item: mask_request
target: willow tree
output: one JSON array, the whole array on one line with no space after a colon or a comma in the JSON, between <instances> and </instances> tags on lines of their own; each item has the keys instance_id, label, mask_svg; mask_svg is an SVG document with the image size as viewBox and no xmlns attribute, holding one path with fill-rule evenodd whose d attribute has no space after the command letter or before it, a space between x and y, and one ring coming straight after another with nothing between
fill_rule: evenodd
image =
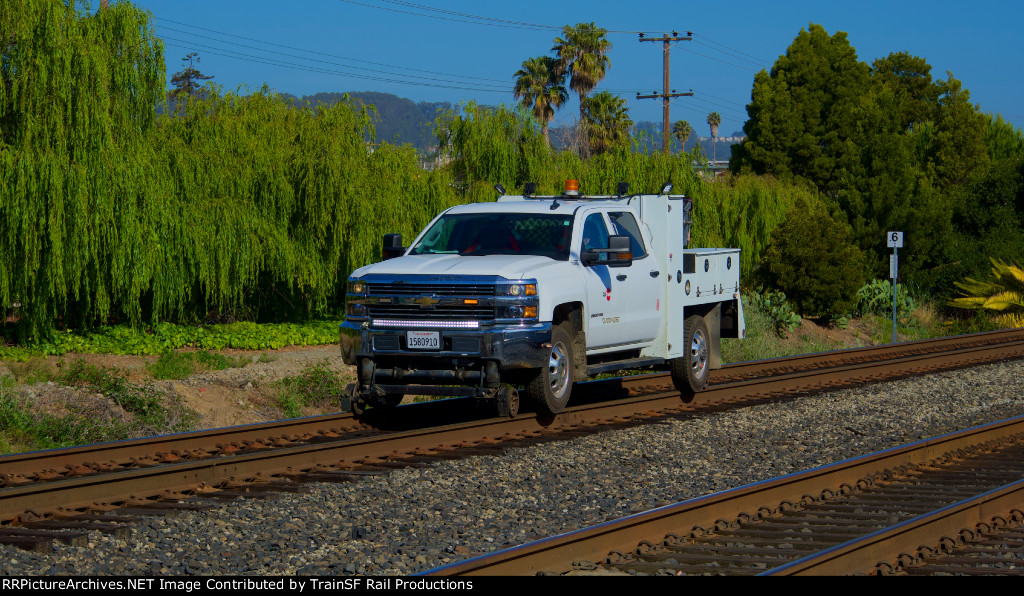
<instances>
[{"instance_id":1,"label":"willow tree","mask_svg":"<svg viewBox=\"0 0 1024 596\"><path fill-rule=\"evenodd\" d=\"M138 222L146 206L145 181L151 146L146 140L154 126L156 104L163 97L164 75L163 45L156 39L147 14L126 3L114 4L95 14L87 14L72 0L5 0L0 16L0 222L0 309L7 310L20 303L20 335L34 335L61 317L68 319L107 318L118 298L143 292L153 266L154 246ZM137 320L141 313L137 306L124 315Z\"/></svg>"}]
</instances>

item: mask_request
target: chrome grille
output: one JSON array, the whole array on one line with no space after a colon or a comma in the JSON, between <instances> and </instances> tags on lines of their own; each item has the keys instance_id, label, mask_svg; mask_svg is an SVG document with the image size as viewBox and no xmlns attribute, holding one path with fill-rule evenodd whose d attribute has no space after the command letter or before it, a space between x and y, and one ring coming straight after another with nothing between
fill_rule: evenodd
<instances>
[{"instance_id":1,"label":"chrome grille","mask_svg":"<svg viewBox=\"0 0 1024 596\"><path fill-rule=\"evenodd\" d=\"M424 294L434 294L440 296L495 296L495 286L488 284L448 284L426 283L376 283L370 282L368 286L368 292L370 296L393 295L411 295L416 296Z\"/></svg>"}]
</instances>

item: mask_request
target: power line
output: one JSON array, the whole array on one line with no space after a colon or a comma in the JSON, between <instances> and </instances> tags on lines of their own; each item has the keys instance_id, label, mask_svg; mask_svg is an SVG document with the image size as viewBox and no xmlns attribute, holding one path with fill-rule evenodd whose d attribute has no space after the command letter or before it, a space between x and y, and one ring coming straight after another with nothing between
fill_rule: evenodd
<instances>
[{"instance_id":1,"label":"power line","mask_svg":"<svg viewBox=\"0 0 1024 596\"><path fill-rule=\"evenodd\" d=\"M761 68L765 68L767 65L762 61L757 61L745 58L717 48L708 44L704 43L699 40L697 40L694 42L710 49L721 52L733 58L747 62L755 65Z\"/></svg>"},{"instance_id":2,"label":"power line","mask_svg":"<svg viewBox=\"0 0 1024 596\"><path fill-rule=\"evenodd\" d=\"M410 68L326 53L257 39L220 31L167 19L157 16L159 20L216 34L281 48L332 58L400 70L450 77L471 79L505 84L505 81L481 77ZM234 44L234 42L209 38L196 33L180 30L165 26L164 29L213 40L222 43ZM261 48L250 48L262 51L272 51ZM235 44L245 47L252 47L242 44ZM312 60L312 58L300 58Z\"/></svg>"},{"instance_id":3,"label":"power line","mask_svg":"<svg viewBox=\"0 0 1024 596\"><path fill-rule=\"evenodd\" d=\"M537 30L562 31L563 26L558 26L532 23L495 18L448 10L401 0L379 0L380 2L404 7L411 10L405 10L371 4L354 0L339 0L344 2L370 8L435 19L473 24L510 28ZM649 33L654 30L643 31L635 30L607 30L608 33L625 34ZM444 16L429 13L439 13ZM411 12L417 10L423 12Z\"/></svg>"},{"instance_id":4,"label":"power line","mask_svg":"<svg viewBox=\"0 0 1024 596\"><path fill-rule=\"evenodd\" d=\"M334 68L288 61L170 37L165 39L179 43L170 45L187 49L199 47L218 56L295 70L389 83L490 93L511 93L512 85L503 80L405 67L322 52L226 32L164 18L157 16L157 20L216 35L311 55L304 56L218 38L167 26L163 29L212 42L319 64ZM377 0L384 3L420 11L418 13L351 0L340 1L376 9L397 11L428 18L441 18L469 24L488 24L513 28L528 28L558 31L561 27L481 16L437 8L402 0ZM700 35L703 40L722 46L729 52L698 41L703 45L737 59L752 63L756 62L734 54L750 55ZM687 49L690 53L747 70L752 69ZM315 58L311 56L358 63L381 68L369 68ZM639 100L641 91L635 89L608 89L615 92L636 93ZM732 111L727 107L705 99L702 103L720 107L725 111ZM670 38L671 46L691 38ZM729 100L702 93L700 94L734 104ZM609 33L639 33L634 31L616 30ZM668 99L691 94L669 94ZM690 36L699 36L695 33L686 32Z\"/></svg>"},{"instance_id":5,"label":"power line","mask_svg":"<svg viewBox=\"0 0 1024 596\"><path fill-rule=\"evenodd\" d=\"M710 109L713 111L720 111L736 118L746 120L747 115L728 108L724 108L713 103L710 103L698 97L694 97L688 102L695 102L701 105L696 107L702 107L706 109Z\"/></svg>"},{"instance_id":6,"label":"power line","mask_svg":"<svg viewBox=\"0 0 1024 596\"><path fill-rule=\"evenodd\" d=\"M287 53L234 42L225 42L200 35L190 33L167 27L164 30L174 31L220 43L230 43L230 45L283 56L291 58L325 64L345 69L357 70L386 75L424 80L432 82L455 83L461 82L420 75L408 75L400 73L381 71L363 67L347 65L314 58L309 58ZM502 84L501 87L506 90L511 86L508 84ZM226 51L234 51L212 46L205 46ZM180 42L184 42L187 40L176 39L174 40ZM165 39L175 39L169 37L165 36Z\"/></svg>"},{"instance_id":7,"label":"power line","mask_svg":"<svg viewBox=\"0 0 1024 596\"><path fill-rule=\"evenodd\" d=\"M679 36L674 30L671 37L667 34L660 38L645 38L643 33L639 35L639 41L644 42L648 41L652 42L659 41L663 42L663 90L662 94L642 95L637 92L636 99L661 97L663 106L663 152L668 152L670 137L670 99L685 96L692 96L693 92L682 93L670 92L669 72L670 52L671 47L680 41L691 41L689 33L685 36Z\"/></svg>"},{"instance_id":8,"label":"power line","mask_svg":"<svg viewBox=\"0 0 1024 596\"><path fill-rule=\"evenodd\" d=\"M719 42L709 39L711 38L694 33L694 37L700 37L705 40L706 40L712 44L719 45L729 50L734 53L754 59L747 61L755 62L762 65L767 65L770 63L763 59L753 55L737 50ZM722 49L718 51L722 51L725 53Z\"/></svg>"},{"instance_id":9,"label":"power line","mask_svg":"<svg viewBox=\"0 0 1024 596\"><path fill-rule=\"evenodd\" d=\"M687 48L683 50L698 56L699 56L722 63L738 68L752 72L757 72L759 70L740 65L718 58L697 52Z\"/></svg>"},{"instance_id":10,"label":"power line","mask_svg":"<svg viewBox=\"0 0 1024 596\"><path fill-rule=\"evenodd\" d=\"M486 22L483 17L473 17L473 19L448 17L421 13L369 4L352 0L339 0L347 3L375 9L447 21L492 26L497 27L536 30L551 30L552 26L527 24L528 23L516 24L492 22Z\"/></svg>"},{"instance_id":11,"label":"power line","mask_svg":"<svg viewBox=\"0 0 1024 596\"><path fill-rule=\"evenodd\" d=\"M701 91L699 93L701 97L705 96L732 104L739 107L746 108L747 104L742 102L736 102L727 98L723 98Z\"/></svg>"},{"instance_id":12,"label":"power line","mask_svg":"<svg viewBox=\"0 0 1024 596\"><path fill-rule=\"evenodd\" d=\"M206 48L214 55L297 70L375 81L436 88L442 88L480 92L499 93L509 93L510 89L494 89L446 84L442 82L421 82L350 73L318 67L288 62L271 58L251 55L170 37L164 37L163 39L179 43L170 45L188 50L198 47Z\"/></svg>"}]
</instances>

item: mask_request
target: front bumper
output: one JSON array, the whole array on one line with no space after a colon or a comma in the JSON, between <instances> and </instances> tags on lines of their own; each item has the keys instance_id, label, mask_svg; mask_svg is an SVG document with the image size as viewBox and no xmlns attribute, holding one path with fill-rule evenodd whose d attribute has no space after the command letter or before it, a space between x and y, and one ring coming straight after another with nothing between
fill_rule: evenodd
<instances>
[{"instance_id":1,"label":"front bumper","mask_svg":"<svg viewBox=\"0 0 1024 596\"><path fill-rule=\"evenodd\" d=\"M539 368L547 365L552 326L550 322L521 326L494 325L475 329L399 328L372 328L369 322L345 322L340 325L339 340L343 360L347 364L354 365L364 358L387 362L392 366L423 370L435 368L449 360L452 364L448 369L460 368L457 364L475 361L495 361L502 370ZM406 332L412 330L439 331L441 339L441 348L436 350L409 350L406 344Z\"/></svg>"}]
</instances>

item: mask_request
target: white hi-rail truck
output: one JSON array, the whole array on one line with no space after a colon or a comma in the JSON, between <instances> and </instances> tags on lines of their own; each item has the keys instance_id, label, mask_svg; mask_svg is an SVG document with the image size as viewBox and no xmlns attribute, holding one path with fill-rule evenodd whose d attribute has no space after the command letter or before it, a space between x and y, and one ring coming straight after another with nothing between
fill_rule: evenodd
<instances>
[{"instance_id":1,"label":"white hi-rail truck","mask_svg":"<svg viewBox=\"0 0 1024 596\"><path fill-rule=\"evenodd\" d=\"M721 366L720 339L746 337L740 293L740 249L686 248L690 236L692 201L665 188L658 194L629 194L622 183L616 195L588 196L579 194L575 181L568 181L562 195L535 196L529 183L521 196L502 195L494 202L455 206L438 215L407 248L396 233L384 236L384 261L356 269L347 281L346 318L339 331L343 361L356 365L357 379L346 396L357 414L368 405L385 409L397 405L404 395L466 395L493 401L500 415L517 415L520 387L539 412L555 415L566 407L574 383L601 372L651 367L669 370L677 389L688 395L706 388L710 370Z\"/></svg>"}]
</instances>

